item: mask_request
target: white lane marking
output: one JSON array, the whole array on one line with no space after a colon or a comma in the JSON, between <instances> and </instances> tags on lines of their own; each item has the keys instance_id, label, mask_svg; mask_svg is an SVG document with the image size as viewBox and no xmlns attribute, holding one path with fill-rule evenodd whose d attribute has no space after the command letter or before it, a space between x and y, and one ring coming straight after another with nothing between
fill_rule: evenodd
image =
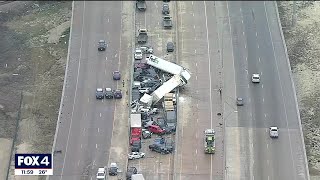
<instances>
[{"instance_id":1,"label":"white lane marking","mask_svg":"<svg viewBox=\"0 0 320 180\"><path fill-rule=\"evenodd\" d=\"M257 31L256 34L255 32L256 36L258 36Z\"/></svg>"},{"instance_id":2,"label":"white lane marking","mask_svg":"<svg viewBox=\"0 0 320 180\"><path fill-rule=\"evenodd\" d=\"M107 32L107 35L109 35L109 32Z\"/></svg>"},{"instance_id":3,"label":"white lane marking","mask_svg":"<svg viewBox=\"0 0 320 180\"><path fill-rule=\"evenodd\" d=\"M85 134L85 128L83 128L83 134Z\"/></svg>"},{"instance_id":4,"label":"white lane marking","mask_svg":"<svg viewBox=\"0 0 320 180\"><path fill-rule=\"evenodd\" d=\"M78 167L80 164L80 160L78 160Z\"/></svg>"},{"instance_id":5,"label":"white lane marking","mask_svg":"<svg viewBox=\"0 0 320 180\"><path fill-rule=\"evenodd\" d=\"M199 104L195 105L197 106L198 109Z\"/></svg>"},{"instance_id":6,"label":"white lane marking","mask_svg":"<svg viewBox=\"0 0 320 180\"><path fill-rule=\"evenodd\" d=\"M268 150L268 144L266 144L267 148Z\"/></svg>"},{"instance_id":7,"label":"white lane marking","mask_svg":"<svg viewBox=\"0 0 320 180\"><path fill-rule=\"evenodd\" d=\"M107 74L107 70L105 68L105 76Z\"/></svg>"},{"instance_id":8,"label":"white lane marking","mask_svg":"<svg viewBox=\"0 0 320 180\"><path fill-rule=\"evenodd\" d=\"M245 48L246 50L246 44L244 44Z\"/></svg>"},{"instance_id":9,"label":"white lane marking","mask_svg":"<svg viewBox=\"0 0 320 180\"><path fill-rule=\"evenodd\" d=\"M192 0L192 4L193 6L193 2Z\"/></svg>"},{"instance_id":10,"label":"white lane marking","mask_svg":"<svg viewBox=\"0 0 320 180\"><path fill-rule=\"evenodd\" d=\"M98 131L99 134L99 128L97 129Z\"/></svg>"},{"instance_id":11,"label":"white lane marking","mask_svg":"<svg viewBox=\"0 0 320 180\"><path fill-rule=\"evenodd\" d=\"M254 180L254 174L252 177L253 179Z\"/></svg>"},{"instance_id":12,"label":"white lane marking","mask_svg":"<svg viewBox=\"0 0 320 180\"><path fill-rule=\"evenodd\" d=\"M248 74L248 70L246 68L245 72L246 70L247 76Z\"/></svg>"},{"instance_id":13,"label":"white lane marking","mask_svg":"<svg viewBox=\"0 0 320 180\"><path fill-rule=\"evenodd\" d=\"M192 13L193 15L194 17L194 13Z\"/></svg>"},{"instance_id":14,"label":"white lane marking","mask_svg":"<svg viewBox=\"0 0 320 180\"><path fill-rule=\"evenodd\" d=\"M266 132L268 132L268 129L266 129Z\"/></svg>"},{"instance_id":15,"label":"white lane marking","mask_svg":"<svg viewBox=\"0 0 320 180\"><path fill-rule=\"evenodd\" d=\"M267 114L264 114L265 118L267 117Z\"/></svg>"},{"instance_id":16,"label":"white lane marking","mask_svg":"<svg viewBox=\"0 0 320 180\"><path fill-rule=\"evenodd\" d=\"M196 48L194 51L195 55L196 53Z\"/></svg>"},{"instance_id":17,"label":"white lane marking","mask_svg":"<svg viewBox=\"0 0 320 180\"><path fill-rule=\"evenodd\" d=\"M246 61L248 61L248 58L246 56Z\"/></svg>"},{"instance_id":18,"label":"white lane marking","mask_svg":"<svg viewBox=\"0 0 320 180\"><path fill-rule=\"evenodd\" d=\"M198 166L196 164L195 167L196 171L198 168Z\"/></svg>"},{"instance_id":19,"label":"white lane marking","mask_svg":"<svg viewBox=\"0 0 320 180\"><path fill-rule=\"evenodd\" d=\"M195 36L194 40L198 39L196 38Z\"/></svg>"},{"instance_id":20,"label":"white lane marking","mask_svg":"<svg viewBox=\"0 0 320 180\"><path fill-rule=\"evenodd\" d=\"M108 57L105 58L107 62L108 58Z\"/></svg>"},{"instance_id":21,"label":"white lane marking","mask_svg":"<svg viewBox=\"0 0 320 180\"><path fill-rule=\"evenodd\" d=\"M242 24L244 23L243 20L244 19L241 20ZM243 33L244 35L244 32Z\"/></svg>"},{"instance_id":22,"label":"white lane marking","mask_svg":"<svg viewBox=\"0 0 320 180\"><path fill-rule=\"evenodd\" d=\"M211 62L210 49L209 34L208 25L208 21L207 10L206 1L204 1L204 8L206 23L206 31L207 49L208 63L209 81L209 89L210 93L209 97L210 101L210 126L212 129L213 123L213 119L212 106L213 102L212 97L212 76L210 75L211 73ZM213 176L212 177L213 171L213 156L210 156L210 180L212 180ZM219 35L219 30L218 33L218 42L220 42ZM230 21L229 22L230 24ZM231 30L231 27L230 28Z\"/></svg>"},{"instance_id":23,"label":"white lane marking","mask_svg":"<svg viewBox=\"0 0 320 180\"><path fill-rule=\"evenodd\" d=\"M245 34L244 30L243 32L242 32L244 36Z\"/></svg>"},{"instance_id":24,"label":"white lane marking","mask_svg":"<svg viewBox=\"0 0 320 180\"><path fill-rule=\"evenodd\" d=\"M269 176L268 175L268 180L269 180Z\"/></svg>"},{"instance_id":25,"label":"white lane marking","mask_svg":"<svg viewBox=\"0 0 320 180\"><path fill-rule=\"evenodd\" d=\"M261 58L259 56L259 62L261 62Z\"/></svg>"},{"instance_id":26,"label":"white lane marking","mask_svg":"<svg viewBox=\"0 0 320 180\"><path fill-rule=\"evenodd\" d=\"M96 143L96 148L98 148L98 145Z\"/></svg>"},{"instance_id":27,"label":"white lane marking","mask_svg":"<svg viewBox=\"0 0 320 180\"><path fill-rule=\"evenodd\" d=\"M242 8L240 6L240 11L242 14Z\"/></svg>"},{"instance_id":28,"label":"white lane marking","mask_svg":"<svg viewBox=\"0 0 320 180\"><path fill-rule=\"evenodd\" d=\"M107 21L110 22L110 19L108 17Z\"/></svg>"},{"instance_id":29,"label":"white lane marking","mask_svg":"<svg viewBox=\"0 0 320 180\"><path fill-rule=\"evenodd\" d=\"M197 76L195 76L196 78L197 81Z\"/></svg>"},{"instance_id":30,"label":"white lane marking","mask_svg":"<svg viewBox=\"0 0 320 180\"><path fill-rule=\"evenodd\" d=\"M195 152L197 155L198 151L197 148Z\"/></svg>"},{"instance_id":31,"label":"white lane marking","mask_svg":"<svg viewBox=\"0 0 320 180\"><path fill-rule=\"evenodd\" d=\"M197 119L197 124L199 121L199 119Z\"/></svg>"},{"instance_id":32,"label":"white lane marking","mask_svg":"<svg viewBox=\"0 0 320 180\"><path fill-rule=\"evenodd\" d=\"M259 49L259 44L257 44L257 48Z\"/></svg>"},{"instance_id":33,"label":"white lane marking","mask_svg":"<svg viewBox=\"0 0 320 180\"><path fill-rule=\"evenodd\" d=\"M253 147L253 142L251 145L252 149Z\"/></svg>"},{"instance_id":34,"label":"white lane marking","mask_svg":"<svg viewBox=\"0 0 320 180\"><path fill-rule=\"evenodd\" d=\"M197 63L194 64L197 66Z\"/></svg>"},{"instance_id":35,"label":"white lane marking","mask_svg":"<svg viewBox=\"0 0 320 180\"><path fill-rule=\"evenodd\" d=\"M106 46L108 47L110 45L107 44Z\"/></svg>"},{"instance_id":36,"label":"white lane marking","mask_svg":"<svg viewBox=\"0 0 320 180\"><path fill-rule=\"evenodd\" d=\"M247 87L250 88L250 85L248 84L247 83Z\"/></svg>"},{"instance_id":37,"label":"white lane marking","mask_svg":"<svg viewBox=\"0 0 320 180\"><path fill-rule=\"evenodd\" d=\"M269 35L270 37L273 50L273 54L274 58L273 58L275 62L277 70L278 80L279 78L281 92L282 98L282 105L283 105L286 118L285 117L286 121L287 131L289 131L288 126L288 117L285 104L284 101L284 97L282 85L279 73L279 69L278 64L276 58L275 52L275 48L274 46L272 37L271 32L269 25L269 21L268 16L266 9L265 2L264 3L264 8L266 16L267 24L269 32ZM292 168L295 169L296 169L295 163L293 157L292 146L291 141L291 137L290 133L286 133L288 134L290 150L292 163ZM296 176L294 176L295 178L296 180Z\"/></svg>"},{"instance_id":38,"label":"white lane marking","mask_svg":"<svg viewBox=\"0 0 320 180\"><path fill-rule=\"evenodd\" d=\"M119 54L115 54L115 59L118 55Z\"/></svg>"},{"instance_id":39,"label":"white lane marking","mask_svg":"<svg viewBox=\"0 0 320 180\"><path fill-rule=\"evenodd\" d=\"M158 38L160 37L160 34L157 34Z\"/></svg>"},{"instance_id":40,"label":"white lane marking","mask_svg":"<svg viewBox=\"0 0 320 180\"><path fill-rule=\"evenodd\" d=\"M80 146L81 150L82 148L82 143Z\"/></svg>"},{"instance_id":41,"label":"white lane marking","mask_svg":"<svg viewBox=\"0 0 320 180\"><path fill-rule=\"evenodd\" d=\"M194 30L196 28L194 24Z\"/></svg>"},{"instance_id":42,"label":"white lane marking","mask_svg":"<svg viewBox=\"0 0 320 180\"><path fill-rule=\"evenodd\" d=\"M262 83L262 87L263 89L263 85Z\"/></svg>"},{"instance_id":43,"label":"white lane marking","mask_svg":"<svg viewBox=\"0 0 320 180\"><path fill-rule=\"evenodd\" d=\"M160 25L160 22L158 22L158 25Z\"/></svg>"},{"instance_id":44,"label":"white lane marking","mask_svg":"<svg viewBox=\"0 0 320 180\"><path fill-rule=\"evenodd\" d=\"M102 102L104 102L104 99L102 99Z\"/></svg>"},{"instance_id":45,"label":"white lane marking","mask_svg":"<svg viewBox=\"0 0 320 180\"><path fill-rule=\"evenodd\" d=\"M100 117L102 117L102 114L100 112Z\"/></svg>"},{"instance_id":46,"label":"white lane marking","mask_svg":"<svg viewBox=\"0 0 320 180\"><path fill-rule=\"evenodd\" d=\"M263 101L264 103L264 98L262 99Z\"/></svg>"}]
</instances>

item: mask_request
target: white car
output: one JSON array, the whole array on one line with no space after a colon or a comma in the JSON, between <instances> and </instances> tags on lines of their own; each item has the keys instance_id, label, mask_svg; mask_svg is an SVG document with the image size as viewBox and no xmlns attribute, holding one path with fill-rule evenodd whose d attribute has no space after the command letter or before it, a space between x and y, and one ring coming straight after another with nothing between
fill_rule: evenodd
<instances>
[{"instance_id":1,"label":"white car","mask_svg":"<svg viewBox=\"0 0 320 180\"><path fill-rule=\"evenodd\" d=\"M260 75L258 74L252 74L252 82L255 83L259 83L260 81Z\"/></svg>"},{"instance_id":2,"label":"white car","mask_svg":"<svg viewBox=\"0 0 320 180\"><path fill-rule=\"evenodd\" d=\"M145 153L141 152L130 152L132 153L128 154L128 159L131 160L143 158L145 157Z\"/></svg>"},{"instance_id":3,"label":"white car","mask_svg":"<svg viewBox=\"0 0 320 180\"><path fill-rule=\"evenodd\" d=\"M96 177L97 180L105 180L106 176L106 172L105 168L98 168L98 171Z\"/></svg>"},{"instance_id":4,"label":"white car","mask_svg":"<svg viewBox=\"0 0 320 180\"><path fill-rule=\"evenodd\" d=\"M141 49L136 49L135 51L134 58L135 56L135 60L141 60L143 58L143 54Z\"/></svg>"},{"instance_id":5,"label":"white car","mask_svg":"<svg viewBox=\"0 0 320 180\"><path fill-rule=\"evenodd\" d=\"M270 137L273 138L278 138L279 132L278 131L278 127L270 127L269 129Z\"/></svg>"}]
</instances>

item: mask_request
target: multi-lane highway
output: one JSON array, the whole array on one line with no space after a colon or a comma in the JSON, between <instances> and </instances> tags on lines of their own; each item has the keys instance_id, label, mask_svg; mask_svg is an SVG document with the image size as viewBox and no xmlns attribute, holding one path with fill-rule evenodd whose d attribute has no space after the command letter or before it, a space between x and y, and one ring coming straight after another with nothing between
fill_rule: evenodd
<instances>
[{"instance_id":1,"label":"multi-lane highway","mask_svg":"<svg viewBox=\"0 0 320 180\"><path fill-rule=\"evenodd\" d=\"M119 57L121 40L121 2L104 1L88 2L74 1L73 16L71 32L71 40L69 48L69 58L62 103L55 145L54 164L54 175L49 179L63 179L74 180L95 178L96 172L98 167L107 166L112 134L115 108L116 100L96 100L95 95L95 91L97 87L106 88L106 87L117 88L117 83L112 80L112 71L119 69L120 61ZM101 39L106 40L108 45L106 51L98 52L97 47L97 42ZM126 59L121 60L126 62Z\"/></svg>"},{"instance_id":2,"label":"multi-lane highway","mask_svg":"<svg viewBox=\"0 0 320 180\"><path fill-rule=\"evenodd\" d=\"M192 78L186 88L180 91L179 100L178 113L179 129L178 133L179 140L177 146L177 152L175 164L175 173L176 179L223 179L224 167L223 125L222 116L218 113L222 113L222 97L218 89L223 87L222 59L226 59L232 61L232 57L229 25L227 20L226 7L226 2L207 2L190 1L188 2L179 2L178 8L179 18L179 63L192 71ZM212 155L204 153L204 130L213 128L216 132L216 153Z\"/></svg>"},{"instance_id":3,"label":"multi-lane highway","mask_svg":"<svg viewBox=\"0 0 320 180\"><path fill-rule=\"evenodd\" d=\"M237 109L238 118L226 118L226 132L227 152L226 156L227 160L226 169L227 179L244 179L277 180L287 179L294 180L303 180L308 179L308 173L303 140L300 129L299 122L300 121L295 99L295 95L291 78L285 49L281 36L274 2L228 2L228 9L232 33L232 37L236 87L236 96L244 98L245 102L244 106ZM280 134L278 139L270 139L268 128L271 126L278 126ZM259 73L262 81L258 84L251 83L251 75L254 73Z\"/></svg>"}]
</instances>

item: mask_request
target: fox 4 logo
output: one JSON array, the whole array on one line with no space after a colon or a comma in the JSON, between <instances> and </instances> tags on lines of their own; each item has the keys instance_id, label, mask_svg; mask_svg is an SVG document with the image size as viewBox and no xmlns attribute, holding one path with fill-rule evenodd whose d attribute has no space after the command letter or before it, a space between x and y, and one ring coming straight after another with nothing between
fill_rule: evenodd
<instances>
[{"instance_id":1,"label":"fox 4 logo","mask_svg":"<svg viewBox=\"0 0 320 180\"><path fill-rule=\"evenodd\" d=\"M15 168L18 169L51 169L52 167L52 155L50 154L15 154Z\"/></svg>"}]
</instances>

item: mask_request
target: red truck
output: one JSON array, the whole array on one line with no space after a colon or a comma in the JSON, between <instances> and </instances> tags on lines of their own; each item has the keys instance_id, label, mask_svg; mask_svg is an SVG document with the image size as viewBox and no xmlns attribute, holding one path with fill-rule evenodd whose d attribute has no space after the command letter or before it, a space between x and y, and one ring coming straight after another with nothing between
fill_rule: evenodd
<instances>
[{"instance_id":1,"label":"red truck","mask_svg":"<svg viewBox=\"0 0 320 180\"><path fill-rule=\"evenodd\" d=\"M150 125L148 128L149 131L155 134L161 134L159 135L165 134L165 130L164 130L160 127L156 125Z\"/></svg>"},{"instance_id":2,"label":"red truck","mask_svg":"<svg viewBox=\"0 0 320 180\"><path fill-rule=\"evenodd\" d=\"M142 127L141 126L141 114L131 114L130 117L131 130L130 139L130 145L132 145L134 141L141 140Z\"/></svg>"}]
</instances>

